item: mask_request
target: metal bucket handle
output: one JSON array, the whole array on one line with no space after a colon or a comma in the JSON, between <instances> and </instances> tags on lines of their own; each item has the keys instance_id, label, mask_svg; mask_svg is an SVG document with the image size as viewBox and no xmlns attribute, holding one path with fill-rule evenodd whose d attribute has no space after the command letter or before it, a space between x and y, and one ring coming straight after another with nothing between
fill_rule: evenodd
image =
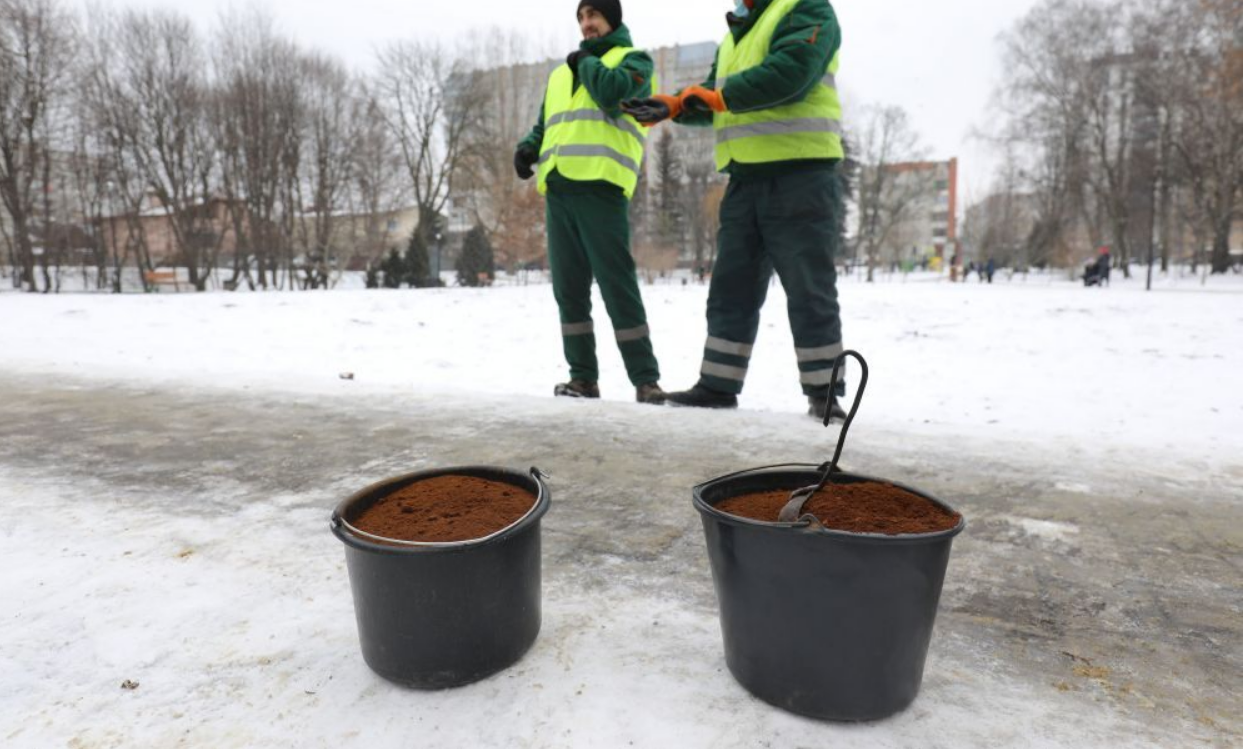
<instances>
[{"instance_id":1,"label":"metal bucket handle","mask_svg":"<svg viewBox=\"0 0 1243 749\"><path fill-rule=\"evenodd\" d=\"M861 366L861 376L854 401L840 432L833 457L830 461L820 466L822 474L817 484L795 490L791 495L790 501L783 507L779 514L779 522L790 523L802 520L808 521L815 525L819 525L819 521L811 515L803 515L803 508L813 495L825 486L831 474L838 471L837 465L842 453L847 435L860 406L868 382L869 372L867 363L863 356L853 349L842 353L835 359L830 382L834 384L838 381L838 373L848 357L856 359ZM831 419L831 401L825 408L824 426L829 427Z\"/></svg>"}]
</instances>

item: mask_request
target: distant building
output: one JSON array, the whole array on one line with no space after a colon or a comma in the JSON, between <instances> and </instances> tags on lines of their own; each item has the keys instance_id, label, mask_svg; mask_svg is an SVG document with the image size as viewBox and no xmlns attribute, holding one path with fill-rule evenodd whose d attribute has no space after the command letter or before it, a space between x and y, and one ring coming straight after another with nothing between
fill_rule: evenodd
<instances>
[{"instance_id":1,"label":"distant building","mask_svg":"<svg viewBox=\"0 0 1243 749\"><path fill-rule=\"evenodd\" d=\"M910 258L916 260L935 257L950 260L958 252L959 238L956 214L958 206L958 159L952 157L949 161L903 162L886 165L885 169L890 175L895 193L905 193L912 196L912 203L903 209L903 218L893 232L890 250L895 252L894 259L900 261Z\"/></svg>"},{"instance_id":2,"label":"distant building","mask_svg":"<svg viewBox=\"0 0 1243 749\"><path fill-rule=\"evenodd\" d=\"M186 266L186 261L181 255L171 214L154 195L148 195L142 209L136 212L104 216L100 219L101 238L108 255L116 257L131 255L145 243L152 265L156 267ZM222 198L214 198L189 209L195 213L196 232L186 240L202 252L231 257L236 249L236 235L228 202Z\"/></svg>"},{"instance_id":3,"label":"distant building","mask_svg":"<svg viewBox=\"0 0 1243 749\"><path fill-rule=\"evenodd\" d=\"M418 222L418 209L414 205L373 214L341 212L333 215L328 243L330 265L350 270L363 270L371 260L381 258L389 249L396 248L402 253ZM141 211L102 217L100 224L103 244L110 255L124 256L135 251L144 240L153 267L185 267L186 261L180 253L171 213L153 196L149 196ZM187 240L207 258L214 256L218 264L230 265L238 248L233 213L227 200L217 197L194 207L196 232ZM316 246L316 216L305 213L295 227L294 245L301 250ZM249 223L244 206L239 204L243 232L249 231Z\"/></svg>"}]
</instances>

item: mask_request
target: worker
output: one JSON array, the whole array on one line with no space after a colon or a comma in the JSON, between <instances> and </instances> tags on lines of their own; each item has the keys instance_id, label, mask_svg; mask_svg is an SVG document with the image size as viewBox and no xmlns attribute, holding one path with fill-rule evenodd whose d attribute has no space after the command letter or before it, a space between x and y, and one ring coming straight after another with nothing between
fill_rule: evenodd
<instances>
[{"instance_id":1,"label":"worker","mask_svg":"<svg viewBox=\"0 0 1243 749\"><path fill-rule=\"evenodd\" d=\"M775 270L785 290L802 391L808 397L809 413L818 419L846 417L837 401L844 393L844 378L831 382L834 362L843 351L834 257L842 214L841 186L835 169L844 156L841 134L842 112L835 81L841 35L835 12L827 0L739 0L734 11L726 15L729 28L707 80L671 96L661 95L624 102L624 109L649 127L669 118L681 125L714 127L716 167L730 178L720 210L720 232L707 305L707 337L698 382L689 390L666 394L671 405L735 409L745 380L771 275Z\"/></svg>"},{"instance_id":2,"label":"worker","mask_svg":"<svg viewBox=\"0 0 1243 749\"><path fill-rule=\"evenodd\" d=\"M593 276L599 286L630 381L636 388L636 401L659 404L665 396L658 383L660 375L630 249L629 202L636 190L648 131L619 109L621 100L652 95L654 63L646 52L633 48L619 0L581 0L576 13L583 41L551 74L539 120L515 151L514 168L521 179L530 179L538 171L538 191L545 196L548 248L554 295L559 308L564 355L569 365L569 381L555 386L555 396L599 399L599 376L591 295Z\"/></svg>"}]
</instances>

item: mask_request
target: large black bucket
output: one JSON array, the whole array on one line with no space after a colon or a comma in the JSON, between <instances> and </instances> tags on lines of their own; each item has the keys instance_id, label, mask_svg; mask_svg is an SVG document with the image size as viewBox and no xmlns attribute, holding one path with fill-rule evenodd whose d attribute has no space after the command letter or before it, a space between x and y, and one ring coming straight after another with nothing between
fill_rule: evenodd
<instances>
[{"instance_id":1,"label":"large black bucket","mask_svg":"<svg viewBox=\"0 0 1243 749\"><path fill-rule=\"evenodd\" d=\"M693 488L694 504L701 516L718 600L727 666L738 681L755 696L788 711L818 718L848 721L874 720L894 714L909 705L918 693L953 539L965 526L965 521L945 532L895 536L834 531L804 520L792 523L763 523L720 512L714 506L729 497L775 490L791 491L820 481L824 468L810 465L748 471L716 479ZM835 472L827 480L832 484L883 480L950 509L947 505L921 491L880 479Z\"/></svg>"},{"instance_id":2,"label":"large black bucket","mask_svg":"<svg viewBox=\"0 0 1243 749\"><path fill-rule=\"evenodd\" d=\"M461 467L407 474L373 484L343 501L332 514L332 532L344 543L363 657L371 669L386 679L414 688L437 689L463 685L485 678L517 662L534 642L541 625L541 584L540 519L549 509L550 495L537 468L525 473L494 467ZM511 484L538 497L532 509L516 523L483 539L449 543L373 542L353 526L360 514L381 498L418 481L446 475L468 476Z\"/></svg>"}]
</instances>

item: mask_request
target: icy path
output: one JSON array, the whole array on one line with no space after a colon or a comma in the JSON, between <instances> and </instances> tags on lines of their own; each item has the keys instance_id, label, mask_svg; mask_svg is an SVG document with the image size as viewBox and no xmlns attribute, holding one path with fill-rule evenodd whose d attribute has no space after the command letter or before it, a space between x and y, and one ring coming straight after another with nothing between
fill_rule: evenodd
<instances>
[{"instance_id":1,"label":"icy path","mask_svg":"<svg viewBox=\"0 0 1243 749\"><path fill-rule=\"evenodd\" d=\"M904 479L948 500L972 523L956 543L921 696L906 713L873 725L833 725L792 717L751 698L724 669L712 587L689 486L729 470L781 460L821 460L830 436L800 415L777 413L701 414L616 403L566 404L545 397L283 394L0 375L0 568L0 743L7 747L406 747L410 746L573 747L1112 747L1228 746L1241 739L1235 696L1243 692L1238 585L1243 513L1236 494L1243 470L1221 462L1213 479L1170 478L1159 466L1136 467L998 442L987 452L862 422L846 458L853 470ZM342 495L377 478L408 470L465 463L535 464L552 474L553 509L544 520L544 626L535 647L516 667L468 688L436 693L404 691L370 674L359 655L341 545L326 530L329 509Z\"/></svg>"}]
</instances>

